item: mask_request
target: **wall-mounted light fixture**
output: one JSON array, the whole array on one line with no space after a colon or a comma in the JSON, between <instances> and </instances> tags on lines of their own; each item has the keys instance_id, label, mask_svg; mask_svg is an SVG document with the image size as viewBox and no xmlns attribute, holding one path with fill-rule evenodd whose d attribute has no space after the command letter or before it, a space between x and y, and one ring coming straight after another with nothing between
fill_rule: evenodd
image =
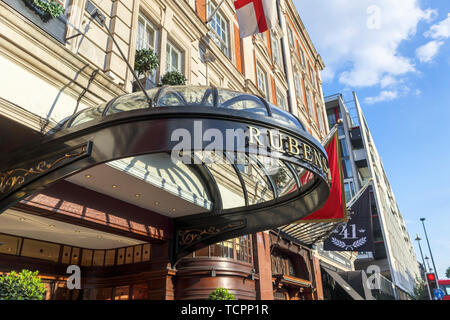
<instances>
[{"instance_id":1,"label":"wall-mounted light fixture","mask_svg":"<svg viewBox=\"0 0 450 320\"><path fill-rule=\"evenodd\" d=\"M213 267L211 271L211 275L212 277L216 277L216 271L214 267Z\"/></svg>"},{"instance_id":2,"label":"wall-mounted light fixture","mask_svg":"<svg viewBox=\"0 0 450 320\"><path fill-rule=\"evenodd\" d=\"M251 280L255 280L255 275L256 271L253 267L251 275Z\"/></svg>"}]
</instances>

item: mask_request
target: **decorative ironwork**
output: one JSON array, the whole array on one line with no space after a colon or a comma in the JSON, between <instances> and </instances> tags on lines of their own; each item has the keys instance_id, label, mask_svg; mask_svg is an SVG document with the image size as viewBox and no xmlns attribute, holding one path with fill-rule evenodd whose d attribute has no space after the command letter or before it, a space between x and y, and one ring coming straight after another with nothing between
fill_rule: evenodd
<instances>
[{"instance_id":1,"label":"decorative ironwork","mask_svg":"<svg viewBox=\"0 0 450 320\"><path fill-rule=\"evenodd\" d=\"M60 163L66 160L81 156L81 155L85 154L88 149L88 144L82 146L80 151L74 151L70 153L66 153L58 158L52 162L47 162L50 160L45 160L41 161L34 167L27 169L23 168L19 168L0 173L0 193L4 194L9 192L16 188L25 183L28 177L34 175L39 175L48 172Z\"/></svg>"},{"instance_id":2,"label":"decorative ironwork","mask_svg":"<svg viewBox=\"0 0 450 320\"><path fill-rule=\"evenodd\" d=\"M244 226L244 221L238 221L236 222L232 222L226 225L220 227L214 226L210 226L192 229L182 230L178 230L178 234L180 238L179 243L182 246L188 246L197 241L199 241L206 237L213 236L228 230L237 228L238 227Z\"/></svg>"}]
</instances>

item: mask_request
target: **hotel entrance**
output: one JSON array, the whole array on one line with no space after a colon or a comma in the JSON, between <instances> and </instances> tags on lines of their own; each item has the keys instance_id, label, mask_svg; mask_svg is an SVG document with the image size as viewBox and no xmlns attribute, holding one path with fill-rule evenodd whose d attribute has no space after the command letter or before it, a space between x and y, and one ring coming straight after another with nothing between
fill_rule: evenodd
<instances>
[{"instance_id":1,"label":"hotel entrance","mask_svg":"<svg viewBox=\"0 0 450 320\"><path fill-rule=\"evenodd\" d=\"M206 299L215 288L227 287L240 299L256 299L262 296L262 278L271 279L270 271L264 276L264 269L270 266L268 248L256 240L258 233L297 221L321 207L327 199L330 187L326 154L322 146L307 133L299 120L257 96L211 87L182 87L155 88L148 91L149 100L141 92L124 95L97 107L80 111L43 137L19 147L1 162L0 205L3 212L0 216L0 272L38 270L46 286L46 298L70 300L187 299ZM81 289L67 288L67 282L74 266L80 269ZM296 286L297 275L288 275L280 280L283 286ZM300 285L305 287L296 298L303 298L312 283L307 280ZM228 143L231 129L233 144Z\"/></svg>"}]
</instances>

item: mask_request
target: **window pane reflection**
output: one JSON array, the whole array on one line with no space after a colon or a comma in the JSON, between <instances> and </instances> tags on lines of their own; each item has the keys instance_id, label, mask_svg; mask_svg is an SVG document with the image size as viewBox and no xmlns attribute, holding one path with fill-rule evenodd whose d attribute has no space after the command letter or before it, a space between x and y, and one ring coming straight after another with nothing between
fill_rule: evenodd
<instances>
[{"instance_id":1,"label":"window pane reflection","mask_svg":"<svg viewBox=\"0 0 450 320\"><path fill-rule=\"evenodd\" d=\"M256 161L246 156L245 159L247 163L238 165L240 171L245 184L248 196L249 205L253 205L267 201L273 200L274 198L273 192L269 182L268 178L261 169L258 165Z\"/></svg>"},{"instance_id":2,"label":"window pane reflection","mask_svg":"<svg viewBox=\"0 0 450 320\"><path fill-rule=\"evenodd\" d=\"M301 190L305 190L309 188L313 185L314 181L314 174L311 172L299 166L293 164L292 166L297 174L301 185Z\"/></svg>"},{"instance_id":3,"label":"window pane reflection","mask_svg":"<svg viewBox=\"0 0 450 320\"><path fill-rule=\"evenodd\" d=\"M176 86L174 87L163 88L158 99L157 107L176 106L213 106L213 93L211 87L196 87Z\"/></svg>"},{"instance_id":4,"label":"window pane reflection","mask_svg":"<svg viewBox=\"0 0 450 320\"><path fill-rule=\"evenodd\" d=\"M240 261L252 264L252 241L250 235L245 235L238 238L231 239L217 243L201 249L194 252L193 257L218 257L234 259Z\"/></svg>"},{"instance_id":5,"label":"window pane reflection","mask_svg":"<svg viewBox=\"0 0 450 320\"><path fill-rule=\"evenodd\" d=\"M145 109L150 107L147 100L146 96L142 92L133 93L124 95L116 99L110 106L107 111L106 115L122 112L141 109ZM146 91L150 98L153 99L159 89L160 88L154 88Z\"/></svg>"},{"instance_id":6,"label":"window pane reflection","mask_svg":"<svg viewBox=\"0 0 450 320\"><path fill-rule=\"evenodd\" d=\"M270 178L273 182L275 186L277 191L278 197L281 197L290 193L295 192L298 188L294 177L292 173L286 165L282 161L267 157L261 156L257 156L258 159L268 173Z\"/></svg>"},{"instance_id":7,"label":"window pane reflection","mask_svg":"<svg viewBox=\"0 0 450 320\"><path fill-rule=\"evenodd\" d=\"M222 202L223 209L229 209L234 208L241 207L245 206L245 199L242 186L240 181L231 163L228 162L227 158L225 156L218 158L222 160L216 162L210 163L207 162L206 165L209 170L213 176L216 183L220 191ZM214 153L210 153L211 159L216 155Z\"/></svg>"},{"instance_id":8,"label":"window pane reflection","mask_svg":"<svg viewBox=\"0 0 450 320\"><path fill-rule=\"evenodd\" d=\"M70 127L74 127L82 124L86 122L98 119L101 119L102 115L103 112L107 104L108 103L104 103L97 107L91 108L89 108L84 110L74 119L70 125Z\"/></svg>"}]
</instances>

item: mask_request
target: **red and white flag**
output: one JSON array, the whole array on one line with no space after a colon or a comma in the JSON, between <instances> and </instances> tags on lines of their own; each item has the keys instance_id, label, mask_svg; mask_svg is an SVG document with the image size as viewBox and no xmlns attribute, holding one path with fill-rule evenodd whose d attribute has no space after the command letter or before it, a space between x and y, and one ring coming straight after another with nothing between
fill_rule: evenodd
<instances>
[{"instance_id":1,"label":"red and white flag","mask_svg":"<svg viewBox=\"0 0 450 320\"><path fill-rule=\"evenodd\" d=\"M277 20L276 1L274 0L235 0L234 3L238 20L240 37L243 38L259 33L265 32L275 26Z\"/></svg>"}]
</instances>

